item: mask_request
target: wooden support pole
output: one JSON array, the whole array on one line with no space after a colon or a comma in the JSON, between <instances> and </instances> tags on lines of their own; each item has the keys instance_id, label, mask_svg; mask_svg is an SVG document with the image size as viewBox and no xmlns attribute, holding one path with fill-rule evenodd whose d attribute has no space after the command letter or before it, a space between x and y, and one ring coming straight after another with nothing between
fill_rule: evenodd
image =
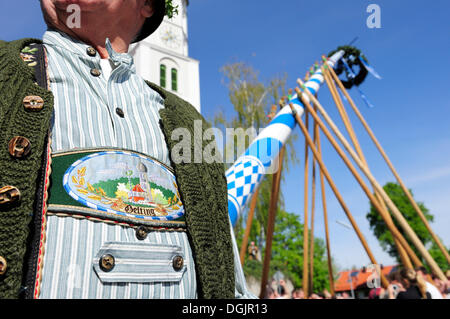
<instances>
[{"instance_id":1,"label":"wooden support pole","mask_svg":"<svg viewBox=\"0 0 450 319\"><path fill-rule=\"evenodd\" d=\"M412 249L409 244L407 248L403 248L402 242L409 243L404 239L404 236L399 232L403 239L401 243L393 234L393 239L399 254L401 261L405 268L414 269L412 262L413 262L415 267L424 266L420 260ZM386 205L380 193L375 190L375 195L384 213L384 218L385 216L387 222L392 228L399 229L395 225L390 214Z\"/></svg>"},{"instance_id":2,"label":"wooden support pole","mask_svg":"<svg viewBox=\"0 0 450 319\"><path fill-rule=\"evenodd\" d=\"M313 155L312 162L312 175L311 196L312 200L311 201L311 217L310 238L309 242L310 246L309 251L310 256L309 261L309 289L312 294L313 290L314 262L314 234L315 212L316 190L316 161ZM319 129L318 124L314 122L313 128L314 138L314 142L317 148L317 136Z\"/></svg>"},{"instance_id":3,"label":"wooden support pole","mask_svg":"<svg viewBox=\"0 0 450 319\"><path fill-rule=\"evenodd\" d=\"M309 151L307 141L305 136L305 154L304 177L304 222L303 245L303 278L302 280L305 299L309 298L310 293L309 288L309 267L308 262L309 258L308 249L309 242L308 207L308 190L309 182L308 184L309 164ZM309 112L305 111L305 124L307 131L309 128L308 117L308 113Z\"/></svg>"},{"instance_id":4,"label":"wooden support pole","mask_svg":"<svg viewBox=\"0 0 450 319\"><path fill-rule=\"evenodd\" d=\"M260 299L265 298L265 295L267 288L270 265L272 246L273 235L275 223L276 213L278 205L279 193L281 178L282 165L284 157L285 151L285 147L284 145L280 151L278 161L279 159L279 164L277 172L273 175L271 195L269 207L267 232L265 252L263 264L263 270L261 284Z\"/></svg>"},{"instance_id":5,"label":"wooden support pole","mask_svg":"<svg viewBox=\"0 0 450 319\"><path fill-rule=\"evenodd\" d=\"M240 257L241 265L244 265L245 256L247 251L248 241L248 237L249 239L252 224L255 210L258 197L259 188L257 188L254 193L251 200L250 208L246 224L246 227L240 252Z\"/></svg>"},{"instance_id":6,"label":"wooden support pole","mask_svg":"<svg viewBox=\"0 0 450 319\"><path fill-rule=\"evenodd\" d=\"M369 171L368 163L364 155L352 125L336 87L330 75L329 70L331 68L322 68L325 80L338 110L348 133L358 155L360 159ZM381 196L375 189L372 184L375 195L377 199L380 203L382 209L379 213L383 215L382 219L387 221L386 222L391 224L391 227L396 227L393 222L385 204ZM413 268L412 264L408 256L398 240L393 236L396 247L403 265L407 268Z\"/></svg>"},{"instance_id":7,"label":"wooden support pole","mask_svg":"<svg viewBox=\"0 0 450 319\"><path fill-rule=\"evenodd\" d=\"M450 255L446 248L438 237L434 232L428 222L420 208L417 204L409 190L406 186L396 170L393 165L386 153L377 139L374 134L370 127L357 107L353 101L345 88L342 83L337 76L333 69L330 68L330 73L337 84L349 102L350 105L357 116L368 133L377 148L395 177L397 181L401 187L411 203L432 237L446 258L448 263L450 264Z\"/></svg>"},{"instance_id":8,"label":"wooden support pole","mask_svg":"<svg viewBox=\"0 0 450 319\"><path fill-rule=\"evenodd\" d=\"M377 191L381 194L388 207L405 232L425 259L432 270L441 280L447 280L444 274L412 229L404 217L386 193L373 176L367 169L353 150L352 148L321 105L313 95L305 87L305 91L310 100L314 103L334 132L358 166L369 180L375 187ZM351 170L355 177L360 177L351 163L342 151L320 119L308 103L306 106L311 114L313 114L315 120L318 121L321 128L327 136L330 141L338 152ZM381 208L378 202L362 180L362 178L360 184L363 188L373 204L380 212ZM302 99L306 101L300 89L296 88L297 93ZM298 83L303 87L303 82L299 79L297 79ZM408 244L402 242L402 245L407 249ZM393 235L399 238L398 233L394 232Z\"/></svg>"},{"instance_id":9,"label":"wooden support pole","mask_svg":"<svg viewBox=\"0 0 450 319\"><path fill-rule=\"evenodd\" d=\"M312 152L320 168L328 182L336 197L344 211L348 219L355 231L367 254L370 260L374 264L378 264L365 239L348 208L330 175L317 150L309 134L309 133L300 117L296 112L292 104L290 104L293 114L295 114L295 118L307 140L308 145ZM385 288L389 285L385 277L381 273L381 279L382 283ZM309 103L305 101L302 103Z\"/></svg>"},{"instance_id":10,"label":"wooden support pole","mask_svg":"<svg viewBox=\"0 0 450 319\"><path fill-rule=\"evenodd\" d=\"M309 104L307 104L307 107L331 143L360 185L378 212L383 211L379 202L374 196L361 177L353 165L338 144L322 121L318 116L316 112L313 110ZM384 220L389 229L394 236L401 242L403 246L410 250L411 256L416 256L412 250L409 246L404 238L396 228L392 227L394 223L390 223ZM331 123L333 127L333 130L340 140L346 143L347 149L352 151L352 157L361 164L358 157L354 153L348 143L331 120L326 112L322 109L326 114L325 118L329 124ZM297 88L295 89L302 100L302 104L304 101L307 103L303 96L303 93ZM317 104L319 111L321 106L316 99L315 103ZM415 261L421 264L420 260L416 257L418 259ZM371 181L376 181L372 176ZM384 214L379 214L384 218ZM376 186L374 182L373 185Z\"/></svg>"},{"instance_id":11,"label":"wooden support pole","mask_svg":"<svg viewBox=\"0 0 450 319\"><path fill-rule=\"evenodd\" d=\"M328 274L329 276L330 292L333 297L335 295L334 278L331 257L331 251L329 234L328 219L326 200L325 187L324 175L321 169L319 169L320 175L321 193L323 210L324 218L325 236L326 242L327 256ZM316 135L318 155L321 160L322 158L322 152L320 138L320 132L321 131L317 130L317 135Z\"/></svg>"}]
</instances>

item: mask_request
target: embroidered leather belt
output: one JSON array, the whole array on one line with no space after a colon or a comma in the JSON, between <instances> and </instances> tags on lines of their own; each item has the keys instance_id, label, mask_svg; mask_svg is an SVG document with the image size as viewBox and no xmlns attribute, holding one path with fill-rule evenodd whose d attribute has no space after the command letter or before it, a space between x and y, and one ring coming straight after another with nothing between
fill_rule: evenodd
<instances>
[{"instance_id":1,"label":"embroidered leather belt","mask_svg":"<svg viewBox=\"0 0 450 319\"><path fill-rule=\"evenodd\" d=\"M51 186L49 192L48 211L52 213L56 212L71 215L76 215L136 225L170 228L185 228L184 208L181 201L174 173L170 167L151 157L132 151L117 149L85 149L65 152L53 153L52 158Z\"/></svg>"}]
</instances>

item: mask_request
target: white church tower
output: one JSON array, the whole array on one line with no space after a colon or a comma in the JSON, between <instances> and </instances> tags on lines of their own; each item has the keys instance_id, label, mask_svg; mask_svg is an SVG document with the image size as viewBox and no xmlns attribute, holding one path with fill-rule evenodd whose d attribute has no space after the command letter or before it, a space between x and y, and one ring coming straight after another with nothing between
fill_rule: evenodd
<instances>
[{"instance_id":1,"label":"white church tower","mask_svg":"<svg viewBox=\"0 0 450 319\"><path fill-rule=\"evenodd\" d=\"M178 13L171 19L165 17L160 27L151 35L145 39L137 43L130 46L130 53L133 57L137 68L137 73L145 79L159 85L167 90L176 94L192 104L200 113L200 91L199 68L199 61L188 57L188 40L187 7L189 4L189 0L173 0L173 4L178 6Z\"/></svg>"}]
</instances>

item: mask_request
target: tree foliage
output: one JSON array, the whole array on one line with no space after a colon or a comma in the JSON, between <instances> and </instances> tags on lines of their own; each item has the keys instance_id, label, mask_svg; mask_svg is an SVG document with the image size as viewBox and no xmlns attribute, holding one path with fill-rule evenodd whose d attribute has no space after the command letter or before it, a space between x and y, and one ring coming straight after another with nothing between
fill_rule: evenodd
<instances>
[{"instance_id":1,"label":"tree foliage","mask_svg":"<svg viewBox=\"0 0 450 319\"><path fill-rule=\"evenodd\" d=\"M301 287L303 278L303 226L298 215L279 209L277 213L276 222L273 236L272 253L269 276L271 276L277 271L281 271L286 277L290 279L295 287ZM319 292L329 288L329 281L325 242L319 238L314 238L314 261L313 290ZM250 275L259 278L262 274L262 263L254 260L246 260L244 266L244 271L246 275Z\"/></svg>"},{"instance_id":2,"label":"tree foliage","mask_svg":"<svg viewBox=\"0 0 450 319\"><path fill-rule=\"evenodd\" d=\"M277 216L277 222L275 226L273 246L272 247L272 262L274 267L280 270L288 276L296 287L302 286L303 270L303 225L300 221L300 216L280 210ZM328 269L326 255L326 248L323 240L318 238L314 238L314 263L313 286L314 291L321 291L329 286Z\"/></svg>"},{"instance_id":3,"label":"tree foliage","mask_svg":"<svg viewBox=\"0 0 450 319\"><path fill-rule=\"evenodd\" d=\"M429 252L442 269L447 269L448 264L442 253L434 242L429 232L400 186L400 185L390 182L383 186L383 188L407 221L410 226L424 245L429 247ZM371 203L370 210L365 217L367 217L372 231L379 241L382 248L391 256L396 258L397 262L401 261L394 242L393 237L386 225L373 205ZM421 258L421 254L419 252L398 223L394 217L393 222L405 238L418 257ZM418 205L428 222L433 222L434 217L425 206L422 202L417 202ZM422 263L427 264L423 258Z\"/></svg>"}]
</instances>

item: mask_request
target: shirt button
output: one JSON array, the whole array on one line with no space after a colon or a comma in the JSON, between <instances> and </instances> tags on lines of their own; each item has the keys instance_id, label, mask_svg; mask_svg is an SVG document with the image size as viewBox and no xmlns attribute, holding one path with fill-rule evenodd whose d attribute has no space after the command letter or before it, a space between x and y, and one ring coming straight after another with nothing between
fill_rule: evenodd
<instances>
[{"instance_id":1,"label":"shirt button","mask_svg":"<svg viewBox=\"0 0 450 319\"><path fill-rule=\"evenodd\" d=\"M35 111L39 111L43 108L44 104L44 100L39 96L26 96L23 100L23 104L26 110Z\"/></svg>"},{"instance_id":2,"label":"shirt button","mask_svg":"<svg viewBox=\"0 0 450 319\"><path fill-rule=\"evenodd\" d=\"M31 151L31 144L29 140L27 138L19 136L15 136L17 137L12 138L8 144L8 148L10 155L16 158L23 158L29 155Z\"/></svg>"},{"instance_id":3,"label":"shirt button","mask_svg":"<svg viewBox=\"0 0 450 319\"><path fill-rule=\"evenodd\" d=\"M92 68L90 72L92 76L93 75L95 77L99 77L101 75L101 71L100 70L96 68Z\"/></svg>"},{"instance_id":4,"label":"shirt button","mask_svg":"<svg viewBox=\"0 0 450 319\"><path fill-rule=\"evenodd\" d=\"M145 240L147 237L148 233L146 229L146 227L142 226L141 226L136 229L136 236L138 240Z\"/></svg>"},{"instance_id":5,"label":"shirt button","mask_svg":"<svg viewBox=\"0 0 450 319\"><path fill-rule=\"evenodd\" d=\"M88 47L86 50L87 54L92 57L96 56L96 52L97 53L95 49L92 47Z\"/></svg>"},{"instance_id":6,"label":"shirt button","mask_svg":"<svg viewBox=\"0 0 450 319\"><path fill-rule=\"evenodd\" d=\"M123 109L122 109L118 107L117 109L116 107L116 113L119 117L124 118L125 115Z\"/></svg>"},{"instance_id":7,"label":"shirt button","mask_svg":"<svg viewBox=\"0 0 450 319\"><path fill-rule=\"evenodd\" d=\"M115 259L112 255L108 254L107 254L105 255L104 255L100 258L99 263L100 268L105 272L109 272L110 271L114 268L115 264Z\"/></svg>"},{"instance_id":8,"label":"shirt button","mask_svg":"<svg viewBox=\"0 0 450 319\"><path fill-rule=\"evenodd\" d=\"M15 187L13 186L8 185L1 188L0 189L0 207L8 207L20 201L21 195L20 191Z\"/></svg>"},{"instance_id":9,"label":"shirt button","mask_svg":"<svg viewBox=\"0 0 450 319\"><path fill-rule=\"evenodd\" d=\"M7 267L7 262L5 258L1 256L0 257L0 276L2 276L6 273Z\"/></svg>"},{"instance_id":10,"label":"shirt button","mask_svg":"<svg viewBox=\"0 0 450 319\"><path fill-rule=\"evenodd\" d=\"M184 262L183 257L179 255L174 257L172 262L173 266L173 269L176 271L180 271L182 269Z\"/></svg>"}]
</instances>

